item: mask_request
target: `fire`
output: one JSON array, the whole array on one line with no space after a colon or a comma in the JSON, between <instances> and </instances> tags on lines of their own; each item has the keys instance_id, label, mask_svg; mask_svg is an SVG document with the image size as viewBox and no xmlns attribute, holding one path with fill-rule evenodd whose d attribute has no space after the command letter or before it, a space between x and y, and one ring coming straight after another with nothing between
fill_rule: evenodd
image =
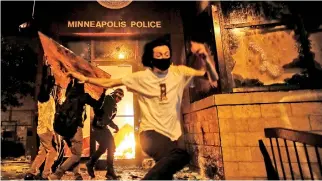
<instances>
[{"instance_id":1,"label":"fire","mask_svg":"<svg viewBox=\"0 0 322 181\"><path fill-rule=\"evenodd\" d=\"M114 139L116 148L114 155L115 159L134 159L135 157L135 149L136 145L135 141L134 130L133 126L129 124L124 124L126 125L122 126L118 132L113 134ZM100 157L100 159L106 159L106 156L107 152ZM98 149L98 145L97 143L97 148L95 149Z\"/></svg>"},{"instance_id":2,"label":"fire","mask_svg":"<svg viewBox=\"0 0 322 181\"><path fill-rule=\"evenodd\" d=\"M131 132L127 134L126 134L123 140L118 144L114 155L115 157L115 159L131 159L135 158L135 139L134 134L135 133Z\"/></svg>"}]
</instances>

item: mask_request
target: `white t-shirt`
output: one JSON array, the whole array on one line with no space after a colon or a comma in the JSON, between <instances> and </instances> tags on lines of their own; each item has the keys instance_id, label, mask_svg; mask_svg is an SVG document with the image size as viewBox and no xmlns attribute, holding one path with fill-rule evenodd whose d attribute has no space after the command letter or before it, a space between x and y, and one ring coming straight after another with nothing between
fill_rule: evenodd
<instances>
[{"instance_id":1,"label":"white t-shirt","mask_svg":"<svg viewBox=\"0 0 322 181\"><path fill-rule=\"evenodd\" d=\"M138 94L138 100L141 113L140 116L140 127L139 132L150 130L153 130L168 137L173 141L178 139L182 133L180 121L181 119L181 105L184 88L187 84L187 80L192 76L195 75L196 70L182 65L178 66L171 65L167 73L162 75L162 74L153 73L151 69L147 69L144 71L139 71L122 78L122 82L128 89L130 91Z\"/></svg>"}]
</instances>

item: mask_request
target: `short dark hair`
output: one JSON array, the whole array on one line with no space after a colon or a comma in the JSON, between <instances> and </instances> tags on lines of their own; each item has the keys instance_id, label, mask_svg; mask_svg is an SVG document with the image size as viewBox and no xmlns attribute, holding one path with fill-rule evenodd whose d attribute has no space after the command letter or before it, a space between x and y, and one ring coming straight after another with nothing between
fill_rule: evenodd
<instances>
[{"instance_id":1,"label":"short dark hair","mask_svg":"<svg viewBox=\"0 0 322 181\"><path fill-rule=\"evenodd\" d=\"M45 102L47 102L50 98L50 94L52 93L54 85L55 85L55 80L53 76L49 76L47 79L43 79L40 87L40 90L37 97L38 101L42 103Z\"/></svg>"},{"instance_id":2,"label":"short dark hair","mask_svg":"<svg viewBox=\"0 0 322 181\"><path fill-rule=\"evenodd\" d=\"M162 37L147 43L144 47L144 52L142 58L142 63L145 67L149 67L151 68L153 67L151 62L153 58L153 49L158 46L164 46L162 45L168 46L168 47L170 51L170 58L172 55L172 51L170 41L170 35L168 34Z\"/></svg>"},{"instance_id":3,"label":"short dark hair","mask_svg":"<svg viewBox=\"0 0 322 181\"><path fill-rule=\"evenodd\" d=\"M116 95L114 96L118 95L122 97L124 97L124 93L123 89L119 88L117 88L117 89L113 91L112 95Z\"/></svg>"},{"instance_id":4,"label":"short dark hair","mask_svg":"<svg viewBox=\"0 0 322 181\"><path fill-rule=\"evenodd\" d=\"M45 83L42 83L40 87L40 90L37 97L37 100L42 103L47 102L50 98L50 91L47 89L46 88Z\"/></svg>"},{"instance_id":5,"label":"short dark hair","mask_svg":"<svg viewBox=\"0 0 322 181\"><path fill-rule=\"evenodd\" d=\"M50 71L50 67L46 65L46 66L41 67L43 68L42 73L42 78L39 92L37 96L37 100L42 103L45 102L46 102L50 99L50 95L52 92L55 85L55 77L52 75L47 75L48 71L49 69Z\"/></svg>"}]
</instances>

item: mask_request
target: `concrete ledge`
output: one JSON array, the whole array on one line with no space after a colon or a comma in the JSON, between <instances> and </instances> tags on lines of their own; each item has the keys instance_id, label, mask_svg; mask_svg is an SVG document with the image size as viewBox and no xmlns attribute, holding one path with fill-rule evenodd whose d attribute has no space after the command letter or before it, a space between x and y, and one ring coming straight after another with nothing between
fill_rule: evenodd
<instances>
[{"instance_id":1,"label":"concrete ledge","mask_svg":"<svg viewBox=\"0 0 322 181\"><path fill-rule=\"evenodd\" d=\"M182 113L185 114L197 111L211 107L215 105L215 96L213 95L208 97L207 97L203 99L190 104L184 105L182 105L183 108Z\"/></svg>"},{"instance_id":2,"label":"concrete ledge","mask_svg":"<svg viewBox=\"0 0 322 181\"><path fill-rule=\"evenodd\" d=\"M283 103L309 102L322 102L322 89L318 89L316 90L298 90L290 91L268 92L257 92L241 93L221 94L213 95L203 99L187 105L183 105L183 114L185 114L197 111L208 108L213 106L232 105L239 105L260 104Z\"/></svg>"},{"instance_id":3,"label":"concrete ledge","mask_svg":"<svg viewBox=\"0 0 322 181\"><path fill-rule=\"evenodd\" d=\"M317 89L319 90L301 90L273 92L258 92L246 93L224 94L219 94L214 96L215 98L215 105L228 105L257 104L278 103L284 103L305 102L318 101L322 101L322 89Z\"/></svg>"}]
</instances>

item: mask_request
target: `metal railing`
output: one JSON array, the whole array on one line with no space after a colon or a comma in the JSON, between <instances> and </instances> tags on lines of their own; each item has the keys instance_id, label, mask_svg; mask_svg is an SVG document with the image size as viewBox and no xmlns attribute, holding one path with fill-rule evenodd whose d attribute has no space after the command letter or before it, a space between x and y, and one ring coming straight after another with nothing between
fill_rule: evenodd
<instances>
[{"instance_id":1,"label":"metal railing","mask_svg":"<svg viewBox=\"0 0 322 181\"><path fill-rule=\"evenodd\" d=\"M302 180L306 179L310 179L312 180L317 179L321 180L322 170L321 157L318 149L322 147L322 135L316 134L310 132L293 130L289 129L281 128L264 128L265 137L269 139L271 154L270 156L262 140L259 140L260 149L264 157L265 164L267 172L267 178L270 180L277 180L281 178L285 179L290 179L294 180L300 178L295 178L300 176ZM313 170L312 163L313 159L317 161L313 164L318 164L318 169ZM304 167L308 167L309 172L309 176L304 176ZM310 152L312 154L309 154L308 145L313 147L314 151ZM291 153L295 154L296 159L291 160ZM286 151L286 155L282 156L282 151ZM289 169L291 178L286 173ZM299 154L303 152L302 149L305 149L303 154ZM304 153L306 158L302 158ZM317 174L313 174L314 171ZM284 177L280 177L281 174ZM289 168L287 169L287 164ZM284 146L282 145L284 142ZM298 163L294 164L291 163Z\"/></svg>"}]
</instances>

